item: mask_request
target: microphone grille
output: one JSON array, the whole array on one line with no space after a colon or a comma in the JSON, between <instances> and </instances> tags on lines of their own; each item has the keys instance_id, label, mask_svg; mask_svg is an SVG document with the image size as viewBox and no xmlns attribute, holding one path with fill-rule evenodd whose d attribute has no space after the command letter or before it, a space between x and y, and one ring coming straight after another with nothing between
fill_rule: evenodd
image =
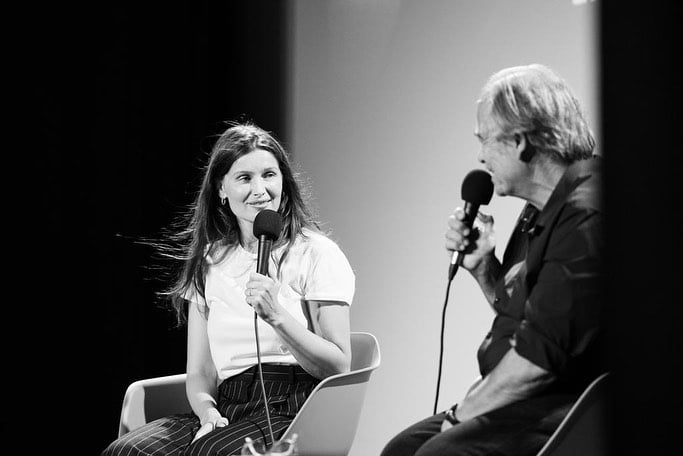
<instances>
[{"instance_id":1,"label":"microphone grille","mask_svg":"<svg viewBox=\"0 0 683 456\"><path fill-rule=\"evenodd\" d=\"M461 195L463 200L474 204L485 205L489 203L493 194L493 185L490 174L483 170L477 169L469 172L464 179L461 190Z\"/></svg>"},{"instance_id":2,"label":"microphone grille","mask_svg":"<svg viewBox=\"0 0 683 456\"><path fill-rule=\"evenodd\" d=\"M255 237L260 238L263 234L267 238L273 240L277 239L280 235L283 223L281 215L275 211L268 209L264 209L256 215L253 226L253 233Z\"/></svg>"}]
</instances>

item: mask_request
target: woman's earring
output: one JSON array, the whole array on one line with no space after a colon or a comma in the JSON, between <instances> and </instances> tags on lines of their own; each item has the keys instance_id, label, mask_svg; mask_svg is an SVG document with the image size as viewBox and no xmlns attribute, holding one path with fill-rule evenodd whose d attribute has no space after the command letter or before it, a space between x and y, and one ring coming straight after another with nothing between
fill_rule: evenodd
<instances>
[{"instance_id":1,"label":"woman's earring","mask_svg":"<svg viewBox=\"0 0 683 456\"><path fill-rule=\"evenodd\" d=\"M227 198L224 197L220 199L221 205L225 205L226 203Z\"/></svg>"}]
</instances>

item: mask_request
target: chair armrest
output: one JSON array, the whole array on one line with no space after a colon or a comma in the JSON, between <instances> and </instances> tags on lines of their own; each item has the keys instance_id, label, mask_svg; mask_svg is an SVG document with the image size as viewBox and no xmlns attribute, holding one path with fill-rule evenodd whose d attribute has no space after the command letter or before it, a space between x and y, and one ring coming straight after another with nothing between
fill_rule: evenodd
<instances>
[{"instance_id":1,"label":"chair armrest","mask_svg":"<svg viewBox=\"0 0 683 456\"><path fill-rule=\"evenodd\" d=\"M137 381L130 384L125 393L120 420L119 432L120 436L158 418L177 413L187 413L191 412L185 389L186 373L168 376L151 378Z\"/></svg>"}]
</instances>

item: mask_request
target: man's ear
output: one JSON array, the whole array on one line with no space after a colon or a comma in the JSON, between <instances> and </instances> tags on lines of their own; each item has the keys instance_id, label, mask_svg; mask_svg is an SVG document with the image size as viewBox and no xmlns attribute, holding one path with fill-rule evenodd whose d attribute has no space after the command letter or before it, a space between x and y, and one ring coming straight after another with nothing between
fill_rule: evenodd
<instances>
[{"instance_id":1,"label":"man's ear","mask_svg":"<svg viewBox=\"0 0 683 456\"><path fill-rule=\"evenodd\" d=\"M515 143L519 151L519 159L525 163L529 163L533 157L536 151L534 147L528 140L526 134L516 133L514 135Z\"/></svg>"}]
</instances>

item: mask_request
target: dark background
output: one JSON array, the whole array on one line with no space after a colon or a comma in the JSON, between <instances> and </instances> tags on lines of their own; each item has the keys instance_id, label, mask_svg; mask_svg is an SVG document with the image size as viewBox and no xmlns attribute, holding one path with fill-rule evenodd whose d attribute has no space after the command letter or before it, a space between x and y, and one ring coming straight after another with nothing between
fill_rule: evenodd
<instances>
[{"instance_id":1,"label":"dark background","mask_svg":"<svg viewBox=\"0 0 683 456\"><path fill-rule=\"evenodd\" d=\"M132 2L42 6L30 18L26 57L34 71L30 91L39 101L33 116L31 142L38 150L39 189L33 203L40 207L38 220L40 268L47 268L49 286L34 282L28 287L40 293L39 303L20 310L22 322L40 319L39 345L19 355L35 383L26 398L18 398L18 411L27 415L26 419L11 419L11 423L49 423L48 435L59 440L64 432L79 439L77 454L98 454L117 434L123 395L128 384L137 379L185 372L186 328L176 328L175 317L155 295L167 284L156 267L169 265L154 258L154 250L142 241L156 238L193 200L201 179L203 160L227 122L251 120L284 140L286 2L274 1L194 1Z\"/></svg>"},{"instance_id":2,"label":"dark background","mask_svg":"<svg viewBox=\"0 0 683 456\"><path fill-rule=\"evenodd\" d=\"M17 192L27 196L28 228L7 241L21 261L14 268L22 281L8 284L23 296L8 303L6 399L2 428L10 439L25 433L33 445L74 454L96 454L116 436L122 397L128 383L138 379L185 371L185 329L175 329L173 316L154 297L165 283L153 267L151 248L134 241L155 236L192 200L199 181L202 159L228 120L251 120L285 140L286 2L270 1L234 2L182 1L169 3L121 2L97 5L41 6L26 12L26 25L17 36L27 83L17 88L31 109L25 123L32 132L20 144L32 161L27 174L23 165L5 170L23 178ZM614 450L619 455L662 454L680 433L681 368L680 230L677 222L680 203L681 78L673 66L680 60L680 10L671 2L633 3L602 1L602 35L603 149L606 163L608 279L605 285L610 297L611 356L615 378Z\"/></svg>"},{"instance_id":3,"label":"dark background","mask_svg":"<svg viewBox=\"0 0 683 456\"><path fill-rule=\"evenodd\" d=\"M602 53L603 149L605 153L608 263L607 288L610 306L611 353L615 374L615 396L613 440L615 455L657 455L674 454L683 430L683 399L680 376L683 356L681 349L682 322L681 275L681 234L680 213L682 197L681 186L681 103L682 81L679 65L681 52L681 12L678 2L630 2L602 1Z\"/></svg>"}]
</instances>

